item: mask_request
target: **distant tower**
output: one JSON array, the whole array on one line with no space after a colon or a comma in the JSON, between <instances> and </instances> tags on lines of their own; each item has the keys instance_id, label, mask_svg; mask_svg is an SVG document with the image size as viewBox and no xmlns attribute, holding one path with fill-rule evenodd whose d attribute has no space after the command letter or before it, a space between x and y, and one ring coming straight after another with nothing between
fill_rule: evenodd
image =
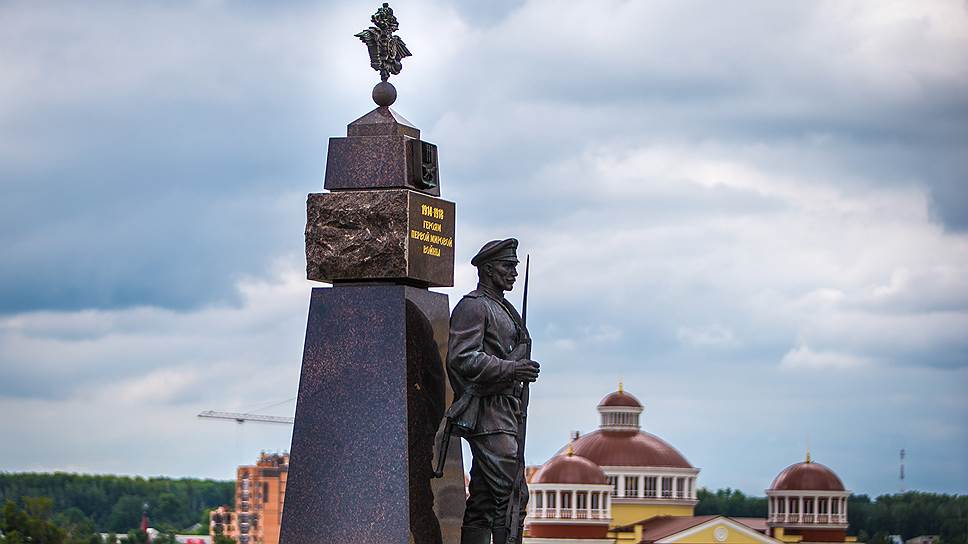
<instances>
[{"instance_id":1,"label":"distant tower","mask_svg":"<svg viewBox=\"0 0 968 544\"><path fill-rule=\"evenodd\" d=\"M905 453L905 449L902 448L899 455L900 459L899 476L899 480L900 492L902 493L906 492L904 482L905 476L904 465Z\"/></svg>"},{"instance_id":2,"label":"distant tower","mask_svg":"<svg viewBox=\"0 0 968 544\"><path fill-rule=\"evenodd\" d=\"M151 537L148 531L149 525L148 510L149 506L146 501L143 505L143 510L140 528L146 537L146 540L149 544L151 541Z\"/></svg>"}]
</instances>

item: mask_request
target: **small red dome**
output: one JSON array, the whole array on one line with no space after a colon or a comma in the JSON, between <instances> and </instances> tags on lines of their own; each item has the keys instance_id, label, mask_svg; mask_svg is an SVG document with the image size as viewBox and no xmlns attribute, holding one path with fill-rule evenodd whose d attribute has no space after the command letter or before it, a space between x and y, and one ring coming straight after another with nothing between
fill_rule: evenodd
<instances>
[{"instance_id":1,"label":"small red dome","mask_svg":"<svg viewBox=\"0 0 968 544\"><path fill-rule=\"evenodd\" d=\"M791 465L783 470L774 480L769 490L810 491L844 491L845 487L839 477L829 468L819 463L813 462L802 462Z\"/></svg>"},{"instance_id":2,"label":"small red dome","mask_svg":"<svg viewBox=\"0 0 968 544\"><path fill-rule=\"evenodd\" d=\"M559 484L607 484L606 475L600 467L591 461L578 455L558 454L546 463L542 467L533 477L532 483Z\"/></svg>"},{"instance_id":3,"label":"small red dome","mask_svg":"<svg viewBox=\"0 0 968 544\"><path fill-rule=\"evenodd\" d=\"M601 407L629 407L642 408L642 405L636 397L620 389L621 390L611 393L602 399L598 406Z\"/></svg>"},{"instance_id":4,"label":"small red dome","mask_svg":"<svg viewBox=\"0 0 968 544\"><path fill-rule=\"evenodd\" d=\"M579 437L572 445L574 453L581 456L602 467L615 467L619 466L693 468L681 453L662 439L652 434L635 430L597 430Z\"/></svg>"}]
</instances>

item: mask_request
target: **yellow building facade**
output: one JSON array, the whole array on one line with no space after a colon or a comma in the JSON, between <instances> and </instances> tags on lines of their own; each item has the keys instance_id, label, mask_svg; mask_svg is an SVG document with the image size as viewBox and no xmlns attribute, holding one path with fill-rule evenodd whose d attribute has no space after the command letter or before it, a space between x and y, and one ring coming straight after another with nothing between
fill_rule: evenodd
<instances>
[{"instance_id":1,"label":"yellow building facade","mask_svg":"<svg viewBox=\"0 0 968 544\"><path fill-rule=\"evenodd\" d=\"M643 407L636 397L625 391L620 384L619 389L603 398L597 408L601 418L599 429L583 436L574 435L570 444L561 450L539 470L533 483L526 525L525 544L812 544L856 541L844 533L847 525L846 498L848 493L830 469L809 461L788 467L768 490L769 514L767 518L735 518L719 515L696 516L698 468L692 466L680 452L659 437L642 430L640 420ZM593 530L591 526L607 522L608 528L604 533ZM564 470L564 467L586 467L582 470Z\"/></svg>"}]
</instances>

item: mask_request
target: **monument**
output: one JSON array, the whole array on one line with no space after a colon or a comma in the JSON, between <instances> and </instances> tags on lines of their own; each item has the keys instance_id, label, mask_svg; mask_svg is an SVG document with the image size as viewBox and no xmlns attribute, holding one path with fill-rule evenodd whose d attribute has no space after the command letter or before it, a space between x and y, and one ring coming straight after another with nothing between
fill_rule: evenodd
<instances>
[{"instance_id":1,"label":"monument","mask_svg":"<svg viewBox=\"0 0 968 544\"><path fill-rule=\"evenodd\" d=\"M448 374L455 393L455 400L445 413L448 421L447 437L453 432L467 439L473 456L468 495L461 531L462 544L521 544L528 496L524 470L524 447L530 383L537 380L540 365L531 359L531 338L526 326L527 300L527 272L521 316L503 294L512 289L517 277L517 239L493 240L484 245L471 262L478 270L478 287L464 296L454 309L451 321L447 361Z\"/></svg>"},{"instance_id":2,"label":"monument","mask_svg":"<svg viewBox=\"0 0 968 544\"><path fill-rule=\"evenodd\" d=\"M312 289L291 447L290 466L280 538L281 544L377 543L384 544L458 543L465 495L459 438L452 437L442 478L432 478L435 441L451 392L446 374L449 310L448 297L427 288L453 286L455 203L441 199L436 146L421 140L420 131L391 108L397 93L387 78L400 72L402 59L411 54L401 39L394 35L399 22L385 3L371 18L373 25L356 35L367 45L371 65L382 76L372 93L378 107L348 125L346 137L330 138L324 185L328 192L310 194L307 199L306 248L307 278L333 285Z\"/></svg>"}]
</instances>

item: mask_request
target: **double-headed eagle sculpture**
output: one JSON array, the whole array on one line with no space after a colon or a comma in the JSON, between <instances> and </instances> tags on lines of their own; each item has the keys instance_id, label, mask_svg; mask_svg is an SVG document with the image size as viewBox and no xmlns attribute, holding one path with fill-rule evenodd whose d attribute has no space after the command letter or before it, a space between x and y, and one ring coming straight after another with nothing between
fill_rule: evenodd
<instances>
[{"instance_id":1,"label":"double-headed eagle sculpture","mask_svg":"<svg viewBox=\"0 0 968 544\"><path fill-rule=\"evenodd\" d=\"M368 48L371 67L375 70L379 71L382 81L387 81L390 75L398 75L402 69L402 59L412 55L401 38L392 34L399 28L398 21L388 3L383 3L371 17L371 21L374 25L354 35L362 40Z\"/></svg>"}]
</instances>

